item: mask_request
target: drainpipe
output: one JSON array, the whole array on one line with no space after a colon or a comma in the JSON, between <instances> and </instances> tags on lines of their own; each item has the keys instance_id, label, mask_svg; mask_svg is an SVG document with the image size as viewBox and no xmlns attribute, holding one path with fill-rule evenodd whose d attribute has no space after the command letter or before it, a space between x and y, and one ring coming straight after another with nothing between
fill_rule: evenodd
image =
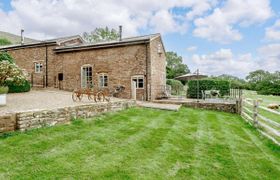
<instances>
[{"instance_id":1,"label":"drainpipe","mask_svg":"<svg viewBox=\"0 0 280 180\"><path fill-rule=\"evenodd\" d=\"M46 65L45 70L45 74L46 78L45 83L46 81L46 87L48 87L48 47L45 43L45 67Z\"/></svg>"},{"instance_id":2,"label":"drainpipe","mask_svg":"<svg viewBox=\"0 0 280 180\"><path fill-rule=\"evenodd\" d=\"M145 82L146 88L146 101L150 100L149 99L149 95L148 84L148 71L149 69L148 64L149 66L148 61L148 43L146 43L146 84Z\"/></svg>"}]
</instances>

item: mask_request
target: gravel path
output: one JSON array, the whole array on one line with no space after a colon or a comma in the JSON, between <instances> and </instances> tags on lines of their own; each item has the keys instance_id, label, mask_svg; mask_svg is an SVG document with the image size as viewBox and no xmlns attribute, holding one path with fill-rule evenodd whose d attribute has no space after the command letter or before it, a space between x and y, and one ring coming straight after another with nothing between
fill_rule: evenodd
<instances>
[{"instance_id":1,"label":"gravel path","mask_svg":"<svg viewBox=\"0 0 280 180\"><path fill-rule=\"evenodd\" d=\"M0 107L0 114L12 112L16 112L29 110L42 109L52 109L61 107L65 107L72 106L80 104L86 104L95 103L94 101L90 101L85 97L83 98L81 102L73 102L72 97L72 92L70 92L50 89L47 89L43 90L33 90L29 92L25 93L18 93L8 94L7 97L7 105L5 106ZM111 98L111 101L116 101L120 99L115 98ZM102 103L107 103L105 102L99 102Z\"/></svg>"}]
</instances>

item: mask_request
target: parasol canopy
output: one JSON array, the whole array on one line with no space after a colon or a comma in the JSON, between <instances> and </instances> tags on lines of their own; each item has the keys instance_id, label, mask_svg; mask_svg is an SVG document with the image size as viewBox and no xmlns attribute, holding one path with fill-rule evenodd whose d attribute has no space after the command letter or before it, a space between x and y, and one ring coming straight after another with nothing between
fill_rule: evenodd
<instances>
[{"instance_id":1,"label":"parasol canopy","mask_svg":"<svg viewBox=\"0 0 280 180\"><path fill-rule=\"evenodd\" d=\"M188 81L191 80L195 80L202 79L207 77L209 76L202 74L190 73L188 74L182 75L174 78L174 79L179 80L184 80Z\"/></svg>"}]
</instances>

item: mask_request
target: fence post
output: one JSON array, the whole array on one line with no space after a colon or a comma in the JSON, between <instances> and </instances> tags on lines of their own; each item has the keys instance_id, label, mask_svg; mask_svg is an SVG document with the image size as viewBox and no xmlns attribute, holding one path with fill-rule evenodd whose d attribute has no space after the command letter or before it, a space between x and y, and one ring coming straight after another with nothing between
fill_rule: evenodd
<instances>
[{"instance_id":1,"label":"fence post","mask_svg":"<svg viewBox=\"0 0 280 180\"><path fill-rule=\"evenodd\" d=\"M253 124L256 128L258 124L258 102L259 101L255 100L253 102Z\"/></svg>"}]
</instances>

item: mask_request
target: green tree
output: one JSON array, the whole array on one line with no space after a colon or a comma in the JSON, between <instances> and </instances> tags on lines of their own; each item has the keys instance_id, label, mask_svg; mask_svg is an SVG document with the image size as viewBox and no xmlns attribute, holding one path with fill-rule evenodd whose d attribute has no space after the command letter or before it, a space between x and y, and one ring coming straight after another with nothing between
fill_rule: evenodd
<instances>
[{"instance_id":1,"label":"green tree","mask_svg":"<svg viewBox=\"0 0 280 180\"><path fill-rule=\"evenodd\" d=\"M103 28L97 28L93 31L89 33L85 32L83 34L83 38L88 42L99 42L108 41L117 40L119 38L119 34L117 30L114 29L110 29L107 27Z\"/></svg>"},{"instance_id":2,"label":"green tree","mask_svg":"<svg viewBox=\"0 0 280 180\"><path fill-rule=\"evenodd\" d=\"M166 52L167 64L166 68L167 74L167 79L172 79L178 76L186 74L190 72L190 71L187 65L185 64L183 64L183 60L182 57L177 55L177 53L173 52Z\"/></svg>"},{"instance_id":3,"label":"green tree","mask_svg":"<svg viewBox=\"0 0 280 180\"><path fill-rule=\"evenodd\" d=\"M261 82L267 78L270 74L269 72L262 70L258 70L250 72L248 76L246 77L246 81L247 80L249 84L251 89L253 90L257 90L256 87L257 89L257 84Z\"/></svg>"},{"instance_id":4,"label":"green tree","mask_svg":"<svg viewBox=\"0 0 280 180\"><path fill-rule=\"evenodd\" d=\"M222 74L222 75L216 77L213 79L225 80L230 82L230 87L233 88L240 89L238 88L244 89L248 89L249 87L248 88L248 84L244 79L238 78L238 77L226 74Z\"/></svg>"},{"instance_id":5,"label":"green tree","mask_svg":"<svg viewBox=\"0 0 280 180\"><path fill-rule=\"evenodd\" d=\"M0 46L9 45L13 44L8 40L9 39L4 38L0 38Z\"/></svg>"}]
</instances>

